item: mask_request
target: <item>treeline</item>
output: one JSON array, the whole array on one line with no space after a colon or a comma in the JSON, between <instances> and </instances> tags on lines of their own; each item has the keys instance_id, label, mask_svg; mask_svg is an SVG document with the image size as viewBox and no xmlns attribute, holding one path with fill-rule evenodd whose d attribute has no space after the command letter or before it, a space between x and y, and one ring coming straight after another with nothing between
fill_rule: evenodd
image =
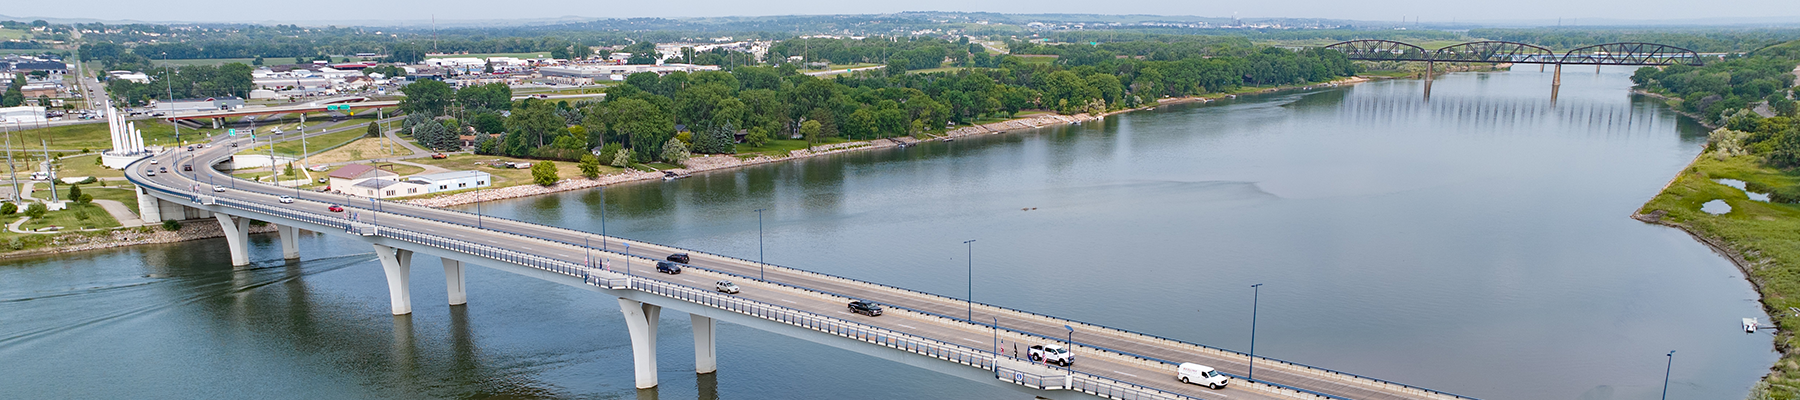
<instances>
[{"instance_id":1,"label":"treeline","mask_svg":"<svg viewBox=\"0 0 1800 400\"><path fill-rule=\"evenodd\" d=\"M1760 102L1766 102L1773 108L1791 109L1794 102L1788 98L1794 77L1791 73L1797 63L1794 59L1754 56L1713 62L1701 67L1678 65L1663 67L1644 67L1637 70L1631 78L1641 89L1677 99L1671 106L1694 114L1705 123L1716 124L1735 112Z\"/></svg>"},{"instance_id":2,"label":"treeline","mask_svg":"<svg viewBox=\"0 0 1800 400\"><path fill-rule=\"evenodd\" d=\"M1644 42L1675 46L1699 52L1746 52L1774 44L1800 39L1800 29L1788 28L1746 29L1711 28L1629 28L1607 29L1585 28L1533 28L1529 29L1473 29L1468 32L1469 36L1489 39L1527 43L1562 51L1598 44L1622 42Z\"/></svg>"},{"instance_id":3,"label":"treeline","mask_svg":"<svg viewBox=\"0 0 1800 400\"><path fill-rule=\"evenodd\" d=\"M690 152L727 154L736 152L736 135L743 134L746 143L756 147L776 139L798 137L815 144L831 138L863 140L940 132L952 124L969 124L985 118L1005 118L1027 109L1044 109L1066 114L1101 112L1154 104L1159 98L1222 92L1242 87L1320 82L1354 74L1355 66L1336 51L1265 48L1237 55L1191 56L1170 61L1096 56L1061 64L1027 63L1016 57L1000 57L993 67L924 74L880 71L822 79L799 74L792 64L775 67L737 67L727 71L630 75L623 84L608 89L605 101L573 104L532 99L510 103L482 100L468 88L455 91L436 81L418 81L402 89L408 94L401 106L414 114L455 116L458 123L447 130L457 132L467 129L500 136L476 135L478 153L576 161L598 149L600 162L611 164L660 161L681 162ZM946 55L935 60L934 66L954 59ZM909 51L954 43L936 42Z\"/></svg>"},{"instance_id":4,"label":"treeline","mask_svg":"<svg viewBox=\"0 0 1800 400\"><path fill-rule=\"evenodd\" d=\"M231 96L245 99L254 87L251 66L239 63L229 63L221 66L188 66L176 68L162 67L147 69L143 72L154 79L149 83L141 83L120 79L111 79L106 82L107 90L113 100L134 106L141 106L155 99L166 99L172 94L175 99L187 99Z\"/></svg>"}]
</instances>

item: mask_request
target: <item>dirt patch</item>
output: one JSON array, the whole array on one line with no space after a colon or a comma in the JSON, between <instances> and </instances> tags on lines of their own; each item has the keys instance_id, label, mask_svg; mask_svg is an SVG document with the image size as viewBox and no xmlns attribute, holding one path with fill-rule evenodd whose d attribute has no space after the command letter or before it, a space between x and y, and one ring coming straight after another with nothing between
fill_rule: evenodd
<instances>
[{"instance_id":1,"label":"dirt patch","mask_svg":"<svg viewBox=\"0 0 1800 400\"><path fill-rule=\"evenodd\" d=\"M382 158L406 156L415 154L403 146L381 138L363 138L334 149L309 157L307 161L312 165L344 162L374 158Z\"/></svg>"}]
</instances>

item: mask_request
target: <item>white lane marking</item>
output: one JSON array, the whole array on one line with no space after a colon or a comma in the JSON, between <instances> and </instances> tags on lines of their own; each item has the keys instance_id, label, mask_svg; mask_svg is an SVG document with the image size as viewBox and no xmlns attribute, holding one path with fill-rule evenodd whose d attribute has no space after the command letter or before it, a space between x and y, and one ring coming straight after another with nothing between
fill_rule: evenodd
<instances>
[{"instance_id":1,"label":"white lane marking","mask_svg":"<svg viewBox=\"0 0 1800 400\"><path fill-rule=\"evenodd\" d=\"M898 326L903 327L910 329L917 329L919 328L903 324L897 324Z\"/></svg>"},{"instance_id":2,"label":"white lane marking","mask_svg":"<svg viewBox=\"0 0 1800 400\"><path fill-rule=\"evenodd\" d=\"M961 338L961 339L972 342L976 343L985 344L989 344L989 342L987 341L983 341L967 338Z\"/></svg>"},{"instance_id":3,"label":"white lane marking","mask_svg":"<svg viewBox=\"0 0 1800 400\"><path fill-rule=\"evenodd\" d=\"M796 302L791 300L785 299L779 299L782 301L787 302L793 304L799 304Z\"/></svg>"},{"instance_id":4,"label":"white lane marking","mask_svg":"<svg viewBox=\"0 0 1800 400\"><path fill-rule=\"evenodd\" d=\"M1121 371L1115 370L1113 370L1113 372L1124 375L1131 376L1135 378L1139 376L1132 374Z\"/></svg>"}]
</instances>

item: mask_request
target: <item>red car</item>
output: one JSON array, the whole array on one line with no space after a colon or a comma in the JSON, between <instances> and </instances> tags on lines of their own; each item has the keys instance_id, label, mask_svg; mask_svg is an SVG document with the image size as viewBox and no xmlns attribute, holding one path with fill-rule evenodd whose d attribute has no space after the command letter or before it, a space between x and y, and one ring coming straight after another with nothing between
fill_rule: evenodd
<instances>
[{"instance_id":1,"label":"red car","mask_svg":"<svg viewBox=\"0 0 1800 400\"><path fill-rule=\"evenodd\" d=\"M447 155L441 153L438 153L431 155L432 160L433 159L447 159Z\"/></svg>"},{"instance_id":2,"label":"red car","mask_svg":"<svg viewBox=\"0 0 1800 400\"><path fill-rule=\"evenodd\" d=\"M329 212L340 212L344 211L344 208L338 205L333 204L328 207Z\"/></svg>"}]
</instances>

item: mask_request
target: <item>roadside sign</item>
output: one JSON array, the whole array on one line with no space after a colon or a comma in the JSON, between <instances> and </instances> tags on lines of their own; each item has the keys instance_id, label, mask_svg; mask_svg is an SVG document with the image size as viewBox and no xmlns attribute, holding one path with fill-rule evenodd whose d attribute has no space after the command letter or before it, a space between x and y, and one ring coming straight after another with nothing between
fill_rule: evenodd
<instances>
[{"instance_id":1,"label":"roadside sign","mask_svg":"<svg viewBox=\"0 0 1800 400\"><path fill-rule=\"evenodd\" d=\"M237 136L237 130L234 128L230 129L228 129L228 134L231 136Z\"/></svg>"}]
</instances>

